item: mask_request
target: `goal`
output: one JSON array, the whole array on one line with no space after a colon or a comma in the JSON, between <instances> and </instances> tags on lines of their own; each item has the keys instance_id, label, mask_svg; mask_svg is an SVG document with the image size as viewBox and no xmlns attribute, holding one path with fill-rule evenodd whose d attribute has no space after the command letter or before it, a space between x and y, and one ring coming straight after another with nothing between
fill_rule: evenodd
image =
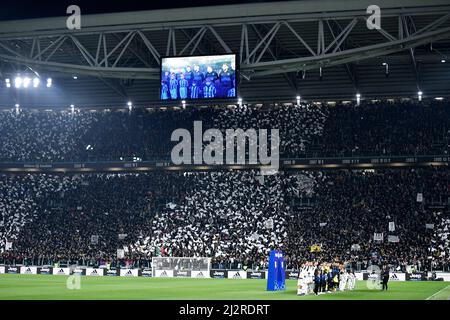
<instances>
[{"instance_id":1,"label":"goal","mask_svg":"<svg viewBox=\"0 0 450 320\"><path fill-rule=\"evenodd\" d=\"M210 262L211 258L199 257L152 257L152 271L153 277L164 277L187 278L210 278Z\"/></svg>"}]
</instances>

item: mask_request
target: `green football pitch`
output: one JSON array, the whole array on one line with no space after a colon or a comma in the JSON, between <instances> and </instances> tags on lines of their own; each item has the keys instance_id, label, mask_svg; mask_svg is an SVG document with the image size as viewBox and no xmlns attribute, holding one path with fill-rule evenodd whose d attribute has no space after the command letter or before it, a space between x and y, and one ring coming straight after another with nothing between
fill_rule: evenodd
<instances>
[{"instance_id":1,"label":"green football pitch","mask_svg":"<svg viewBox=\"0 0 450 320\"><path fill-rule=\"evenodd\" d=\"M369 290L364 281L358 281L355 291L301 297L296 295L296 280L288 280L286 284L287 290L280 292L265 292L266 281L262 280L200 279L148 278L100 277L81 277L79 290L68 290L66 284L68 277L60 276L32 275L0 275L0 300L112 300L138 299L187 300L279 300L326 300L330 299L361 300L422 300L429 299L448 300L450 296L450 282L389 282L389 291Z\"/></svg>"}]
</instances>

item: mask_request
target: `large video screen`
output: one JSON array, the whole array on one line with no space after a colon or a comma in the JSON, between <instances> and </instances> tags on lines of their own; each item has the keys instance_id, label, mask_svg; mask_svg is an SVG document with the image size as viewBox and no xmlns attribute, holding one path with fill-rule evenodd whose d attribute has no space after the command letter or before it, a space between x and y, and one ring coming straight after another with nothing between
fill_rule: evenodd
<instances>
[{"instance_id":1,"label":"large video screen","mask_svg":"<svg viewBox=\"0 0 450 320\"><path fill-rule=\"evenodd\" d=\"M232 99L237 97L236 54L228 54L226 55L196 56L186 57L172 57L162 58L161 65L161 87L160 96L161 100L187 100L210 99Z\"/></svg>"}]
</instances>

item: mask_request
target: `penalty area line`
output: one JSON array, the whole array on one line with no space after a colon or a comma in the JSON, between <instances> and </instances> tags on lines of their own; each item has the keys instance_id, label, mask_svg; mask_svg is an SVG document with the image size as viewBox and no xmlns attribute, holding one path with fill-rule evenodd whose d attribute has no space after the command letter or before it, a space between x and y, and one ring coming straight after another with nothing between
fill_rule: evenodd
<instances>
[{"instance_id":1,"label":"penalty area line","mask_svg":"<svg viewBox=\"0 0 450 320\"><path fill-rule=\"evenodd\" d=\"M449 288L450 288L450 285L449 285L444 288L435 293L427 298L426 299L426 300L430 300L434 298L434 297L442 292L443 292Z\"/></svg>"}]
</instances>

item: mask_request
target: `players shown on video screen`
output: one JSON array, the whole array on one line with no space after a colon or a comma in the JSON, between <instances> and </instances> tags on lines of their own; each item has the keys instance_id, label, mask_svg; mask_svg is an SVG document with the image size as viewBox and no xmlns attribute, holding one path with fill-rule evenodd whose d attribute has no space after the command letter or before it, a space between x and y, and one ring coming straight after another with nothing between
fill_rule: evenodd
<instances>
[{"instance_id":1,"label":"players shown on video screen","mask_svg":"<svg viewBox=\"0 0 450 320\"><path fill-rule=\"evenodd\" d=\"M161 84L161 92L160 96L161 100L207 99L221 98L224 99L236 97L236 73L234 63L224 63L219 65L215 64L201 66L197 64L184 66L177 69L171 67L168 71L163 69Z\"/></svg>"}]
</instances>

